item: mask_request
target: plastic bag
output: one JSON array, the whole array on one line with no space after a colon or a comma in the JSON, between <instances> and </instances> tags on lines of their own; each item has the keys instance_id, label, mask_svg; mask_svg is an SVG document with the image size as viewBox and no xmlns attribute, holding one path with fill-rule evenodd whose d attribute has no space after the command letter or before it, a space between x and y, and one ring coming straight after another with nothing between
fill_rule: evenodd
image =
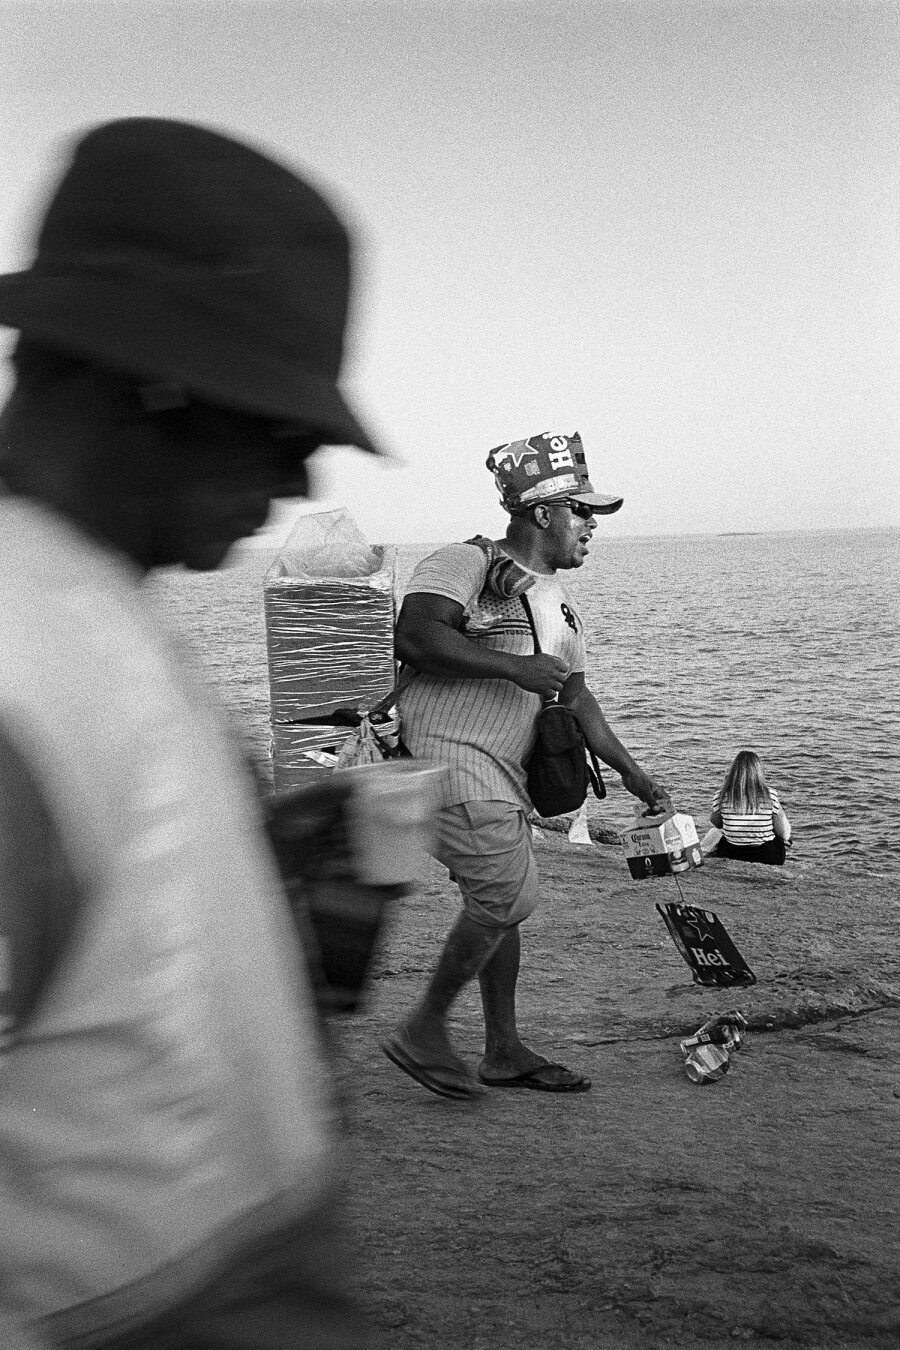
<instances>
[{"instance_id":1,"label":"plastic bag","mask_svg":"<svg viewBox=\"0 0 900 1350\"><path fill-rule=\"evenodd\" d=\"M700 848L703 855L707 856L713 853L723 837L723 831L712 825L700 841Z\"/></svg>"},{"instance_id":2,"label":"plastic bag","mask_svg":"<svg viewBox=\"0 0 900 1350\"><path fill-rule=\"evenodd\" d=\"M339 752L335 766L335 771L366 764L379 763L390 756L385 745L374 731L368 717L364 716L360 724L346 739Z\"/></svg>"},{"instance_id":3,"label":"plastic bag","mask_svg":"<svg viewBox=\"0 0 900 1350\"><path fill-rule=\"evenodd\" d=\"M293 527L279 555L286 575L315 578L346 578L372 575L381 567L381 554L368 543L347 511L341 508L333 511L301 515Z\"/></svg>"},{"instance_id":4,"label":"plastic bag","mask_svg":"<svg viewBox=\"0 0 900 1350\"><path fill-rule=\"evenodd\" d=\"M347 738L339 752L335 766L337 770L409 756L408 751L401 739L399 711L393 703L386 707L383 701L361 717L359 725Z\"/></svg>"}]
</instances>

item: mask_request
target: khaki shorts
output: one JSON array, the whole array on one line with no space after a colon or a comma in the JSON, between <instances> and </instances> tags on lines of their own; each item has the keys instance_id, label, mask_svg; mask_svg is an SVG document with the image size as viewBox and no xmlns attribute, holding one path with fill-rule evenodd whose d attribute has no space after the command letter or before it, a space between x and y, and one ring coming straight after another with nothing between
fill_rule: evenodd
<instances>
[{"instance_id":1,"label":"khaki shorts","mask_svg":"<svg viewBox=\"0 0 900 1350\"><path fill-rule=\"evenodd\" d=\"M506 928L517 925L534 911L539 899L539 879L532 846L531 828L521 807L506 801L472 801L442 808L437 817L437 840L433 855L451 872L461 892L465 911L473 921L487 927Z\"/></svg>"}]
</instances>

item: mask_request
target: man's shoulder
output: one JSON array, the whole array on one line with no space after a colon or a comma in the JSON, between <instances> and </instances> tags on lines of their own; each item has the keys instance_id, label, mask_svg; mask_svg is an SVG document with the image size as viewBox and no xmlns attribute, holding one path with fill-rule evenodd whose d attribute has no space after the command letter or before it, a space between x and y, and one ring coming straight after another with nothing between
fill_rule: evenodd
<instances>
[{"instance_id":1,"label":"man's shoulder","mask_svg":"<svg viewBox=\"0 0 900 1350\"><path fill-rule=\"evenodd\" d=\"M407 593L432 593L456 599L465 604L483 588L489 557L482 548L473 543L459 542L444 545L422 559L416 566L406 589Z\"/></svg>"},{"instance_id":2,"label":"man's shoulder","mask_svg":"<svg viewBox=\"0 0 900 1350\"><path fill-rule=\"evenodd\" d=\"M454 565L471 566L502 551L502 541L495 541L479 534L464 541L454 541L446 543L421 558L418 567L435 561L439 564L450 566Z\"/></svg>"},{"instance_id":3,"label":"man's shoulder","mask_svg":"<svg viewBox=\"0 0 900 1350\"><path fill-rule=\"evenodd\" d=\"M549 593L568 593L564 579L558 569L548 573L540 572L534 572L534 590L545 591Z\"/></svg>"},{"instance_id":4,"label":"man's shoulder","mask_svg":"<svg viewBox=\"0 0 900 1350\"><path fill-rule=\"evenodd\" d=\"M533 603L543 604L555 608L563 605L578 613L576 602L564 578L559 571L546 574L535 574L534 584L528 593Z\"/></svg>"}]
</instances>

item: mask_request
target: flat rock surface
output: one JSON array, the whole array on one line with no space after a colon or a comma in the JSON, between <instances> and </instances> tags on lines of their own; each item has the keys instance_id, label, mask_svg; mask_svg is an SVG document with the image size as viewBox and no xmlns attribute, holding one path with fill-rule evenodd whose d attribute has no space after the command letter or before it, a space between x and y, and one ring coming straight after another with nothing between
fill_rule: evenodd
<instances>
[{"instance_id":1,"label":"flat rock surface","mask_svg":"<svg viewBox=\"0 0 900 1350\"><path fill-rule=\"evenodd\" d=\"M452 1102L427 1093L380 1054L379 1043L420 994L459 906L456 889L433 863L419 891L397 906L375 961L364 1013L333 1023L351 1145L351 1214L361 1252L359 1282L378 1347L474 1349L732 1346L738 1342L875 1350L900 1343L900 965L897 936L900 907L886 880L830 878L825 866L792 856L783 870L713 859L684 877L632 882L617 846L570 844L563 834L546 832L537 844L545 904L522 928L523 959L518 1002L521 1034L540 1052L589 1074L593 1091L577 1095L486 1089L473 1102ZM696 986L653 905L679 898L717 913L759 980L745 990L713 991ZM677 1041L715 1012L735 1006L751 1027L726 1077L699 1088L685 1077ZM454 1041L473 1070L480 1056L482 1024L476 986L461 995L451 1016Z\"/></svg>"}]
</instances>

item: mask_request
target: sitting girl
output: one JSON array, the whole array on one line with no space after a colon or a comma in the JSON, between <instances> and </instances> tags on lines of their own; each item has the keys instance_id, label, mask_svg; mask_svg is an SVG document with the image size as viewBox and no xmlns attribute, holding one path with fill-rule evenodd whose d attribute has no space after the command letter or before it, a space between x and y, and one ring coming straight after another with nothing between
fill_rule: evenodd
<instances>
[{"instance_id":1,"label":"sitting girl","mask_svg":"<svg viewBox=\"0 0 900 1350\"><path fill-rule=\"evenodd\" d=\"M776 792L768 786L759 757L753 751L743 750L738 753L727 774L723 786L714 798L710 821L723 834L714 851L719 856L774 865L784 865L786 846L791 839L791 827Z\"/></svg>"}]
</instances>

